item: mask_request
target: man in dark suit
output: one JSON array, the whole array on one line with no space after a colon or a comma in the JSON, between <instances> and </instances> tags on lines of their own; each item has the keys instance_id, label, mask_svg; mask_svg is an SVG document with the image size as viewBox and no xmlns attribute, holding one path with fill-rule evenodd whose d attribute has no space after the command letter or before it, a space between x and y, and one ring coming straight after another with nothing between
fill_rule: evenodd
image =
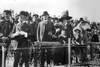
<instances>
[{"instance_id":1,"label":"man in dark suit","mask_svg":"<svg viewBox=\"0 0 100 67\"><path fill-rule=\"evenodd\" d=\"M0 39L1 37L0 42L5 43L6 43L5 49L6 47L5 56L5 60L4 58L5 61L3 62L6 62L6 60L8 49L10 43L10 39L9 36L11 32L13 25L12 20L11 16L12 18L11 11L9 10L4 10L5 15L4 15L0 24L0 33L3 35L0 37ZM0 58L2 58L1 56ZM1 67L1 63L0 65ZM0 45L0 47L1 47L1 46ZM1 52L1 49L0 51ZM1 54L1 55L2 55L3 54ZM6 64L5 65L6 67Z\"/></svg>"},{"instance_id":2,"label":"man in dark suit","mask_svg":"<svg viewBox=\"0 0 100 67\"><path fill-rule=\"evenodd\" d=\"M51 22L50 22L48 18L49 18L49 14L45 11L43 15L42 14L42 18L43 20L38 24L37 35L37 40L40 41L52 41L52 36L55 32L55 28L53 23Z\"/></svg>"},{"instance_id":3,"label":"man in dark suit","mask_svg":"<svg viewBox=\"0 0 100 67\"><path fill-rule=\"evenodd\" d=\"M28 12L22 11L21 10L19 18L20 20L18 24L20 26L16 26L15 31L15 33L18 33L14 36L13 34L12 38L16 40L18 42L18 46L16 47L19 48L15 50L14 61L14 66L12 67L18 67L19 61L20 63L20 67L24 66L23 65L23 63L25 63L25 67L29 67L29 48L28 39L27 41L29 34L30 36L30 26L28 22ZM21 57L21 62L20 60ZM17 27L18 27L18 28L17 29Z\"/></svg>"},{"instance_id":4,"label":"man in dark suit","mask_svg":"<svg viewBox=\"0 0 100 67\"><path fill-rule=\"evenodd\" d=\"M38 24L39 23L38 19L38 15L36 14L34 14L32 18L32 21L30 23L31 30L29 38L30 38L32 43L34 44L35 41L37 41L37 35L36 37ZM31 53L31 57L30 61L31 63L34 57L34 67L37 67L37 63L38 57L37 58L38 54L38 49L33 49ZM32 47L34 46L32 45L31 45Z\"/></svg>"},{"instance_id":5,"label":"man in dark suit","mask_svg":"<svg viewBox=\"0 0 100 67\"><path fill-rule=\"evenodd\" d=\"M55 33L55 28L53 23L49 21L48 17L49 19L49 15L47 11L44 11L43 16L42 14L42 18L43 20L38 24L37 33L37 40L40 41L45 41L49 42L53 41L52 37ZM47 52L46 54L45 49L42 49L41 50L41 67L44 67L45 59L45 53L47 56L47 58L46 58L48 66L50 63L50 62L51 56L50 58L51 54L51 50L50 49L46 49L47 51Z\"/></svg>"},{"instance_id":6,"label":"man in dark suit","mask_svg":"<svg viewBox=\"0 0 100 67\"><path fill-rule=\"evenodd\" d=\"M71 25L70 19L73 17L69 16L69 13L67 9L63 14L61 18L60 17L59 21L62 22L62 31L64 28L66 37L65 39L67 40L66 43L67 41L68 43L68 38L72 38L73 36L73 30L72 32L73 29ZM68 48L66 47L61 48L59 48L64 50L59 52L61 55L61 64L68 64Z\"/></svg>"}]
</instances>

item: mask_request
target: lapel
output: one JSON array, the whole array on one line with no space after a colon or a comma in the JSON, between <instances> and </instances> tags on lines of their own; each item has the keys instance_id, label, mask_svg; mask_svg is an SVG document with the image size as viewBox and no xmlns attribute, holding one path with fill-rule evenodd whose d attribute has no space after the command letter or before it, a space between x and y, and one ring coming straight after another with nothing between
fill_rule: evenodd
<instances>
[{"instance_id":1,"label":"lapel","mask_svg":"<svg viewBox=\"0 0 100 67\"><path fill-rule=\"evenodd\" d=\"M45 28L44 21L43 21L41 22L40 23L40 41L42 41L44 34Z\"/></svg>"}]
</instances>

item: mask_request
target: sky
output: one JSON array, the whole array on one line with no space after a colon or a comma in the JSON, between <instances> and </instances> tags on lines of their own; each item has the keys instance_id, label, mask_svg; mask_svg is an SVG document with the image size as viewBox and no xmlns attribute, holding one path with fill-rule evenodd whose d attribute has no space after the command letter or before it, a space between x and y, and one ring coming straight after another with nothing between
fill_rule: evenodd
<instances>
[{"instance_id":1,"label":"sky","mask_svg":"<svg viewBox=\"0 0 100 67\"><path fill-rule=\"evenodd\" d=\"M48 13L52 16L54 15L59 16L59 15L61 16L64 11L67 10L69 11L69 15L73 17L73 19L79 19L81 17L89 17L87 18L91 21L99 21L100 23L100 7L99 9L100 5L100 0L0 0L0 12L1 12L6 9L12 9L16 12L14 13L17 13L22 10L28 11L34 13L38 13L36 14L42 15L43 11L48 11Z\"/></svg>"}]
</instances>

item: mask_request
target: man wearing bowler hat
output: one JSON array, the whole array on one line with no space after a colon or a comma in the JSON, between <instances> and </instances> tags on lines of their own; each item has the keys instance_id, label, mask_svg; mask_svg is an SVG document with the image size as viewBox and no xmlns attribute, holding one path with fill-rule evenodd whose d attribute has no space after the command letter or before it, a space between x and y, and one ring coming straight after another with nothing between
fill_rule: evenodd
<instances>
[{"instance_id":1,"label":"man wearing bowler hat","mask_svg":"<svg viewBox=\"0 0 100 67\"><path fill-rule=\"evenodd\" d=\"M32 43L35 43L33 42L37 41L37 35L36 37L37 33L37 29L39 21L38 20L38 14L34 14L32 18L32 21L30 22L31 32L30 31L31 35L28 37L30 38ZM38 54L38 49L33 49L32 52L31 56L31 60L30 60L31 62L34 57L34 67L37 67L37 63L38 57L37 58ZM32 44L32 46L33 46L33 45Z\"/></svg>"},{"instance_id":2,"label":"man wearing bowler hat","mask_svg":"<svg viewBox=\"0 0 100 67\"><path fill-rule=\"evenodd\" d=\"M44 11L43 15L42 16L42 21L38 24L37 33L37 41L41 41L39 42L44 41L49 42L53 41L52 37L55 33L55 28L53 23L51 21L50 23L49 16L49 15L47 11ZM41 67L44 67L45 57L45 53L47 56L46 58L48 66L50 64L51 54L51 50L50 49L46 49L47 51L47 52L46 54L45 49L42 49L41 50Z\"/></svg>"},{"instance_id":3,"label":"man wearing bowler hat","mask_svg":"<svg viewBox=\"0 0 100 67\"><path fill-rule=\"evenodd\" d=\"M12 39L15 39L18 43L17 49L15 50L14 61L14 66L12 67L18 67L18 64L20 64L20 67L24 66L23 65L23 63L25 63L25 67L29 67L29 51L28 47L29 49L28 41L28 39L27 41L29 34L30 36L30 25L28 23L28 12L22 11L21 11L19 15L19 23L15 25L17 26L14 27L13 34L11 35ZM21 59L21 60L20 61L20 59Z\"/></svg>"}]
</instances>

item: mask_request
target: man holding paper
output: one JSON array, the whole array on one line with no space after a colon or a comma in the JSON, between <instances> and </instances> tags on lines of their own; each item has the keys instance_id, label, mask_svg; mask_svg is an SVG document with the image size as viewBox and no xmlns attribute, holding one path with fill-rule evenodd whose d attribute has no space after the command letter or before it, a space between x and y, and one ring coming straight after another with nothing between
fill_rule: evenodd
<instances>
[{"instance_id":1,"label":"man holding paper","mask_svg":"<svg viewBox=\"0 0 100 67\"><path fill-rule=\"evenodd\" d=\"M22 11L21 11L19 15L19 23L15 25L13 32L16 32L11 35L12 39L16 40L18 43L17 49L15 51L14 60L15 58L13 67L18 67L20 64L20 67L24 66L23 65L23 63L25 63L25 67L29 67L29 51L28 47L29 49L28 39L27 41L29 34L30 36L30 26L28 22L28 16L29 18L28 14L29 16L28 12ZM21 62L20 60L21 57ZM18 64L19 64L19 65L18 66Z\"/></svg>"}]
</instances>

